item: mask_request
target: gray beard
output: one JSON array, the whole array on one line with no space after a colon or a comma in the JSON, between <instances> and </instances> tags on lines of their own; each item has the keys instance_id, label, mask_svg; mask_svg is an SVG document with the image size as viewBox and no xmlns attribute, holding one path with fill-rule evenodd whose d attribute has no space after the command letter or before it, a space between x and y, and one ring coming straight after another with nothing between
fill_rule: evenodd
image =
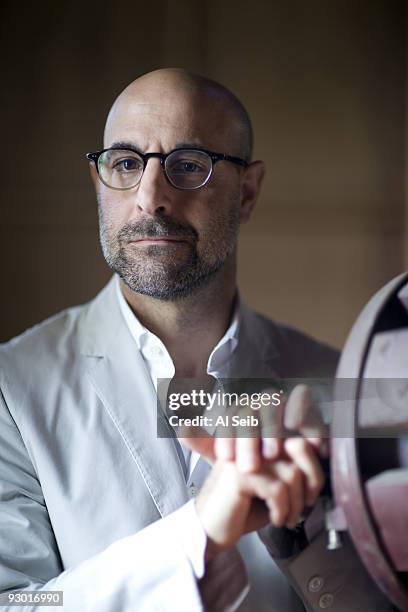
<instances>
[{"instance_id":1,"label":"gray beard","mask_svg":"<svg viewBox=\"0 0 408 612\"><path fill-rule=\"evenodd\" d=\"M132 291L165 301L172 301L188 297L201 288L208 284L222 267L234 248L235 241L231 240L229 246L224 248L210 263L205 261L199 254L197 248L198 235L193 228L183 226L178 223L167 218L148 219L126 224L116 236L104 222L100 215L100 241L105 259L109 267L118 274ZM142 251L138 253L138 247L131 247L126 240L140 236L164 236L166 235L189 237L189 242L175 248L189 249L189 253L181 262L178 254L177 258L171 258L171 245L162 246L158 244L142 247ZM209 246L209 250L213 251L216 246L216 238ZM231 221L231 231L236 224Z\"/></svg>"},{"instance_id":2,"label":"gray beard","mask_svg":"<svg viewBox=\"0 0 408 612\"><path fill-rule=\"evenodd\" d=\"M224 262L218 262L212 266L207 266L199 258L195 248L185 263L177 265L168 264L164 265L160 262L153 262L149 265L142 261L136 261L129 257L125 249L121 246L116 257L104 255L110 268L119 275L132 291L152 297L156 299L168 301L187 297L194 293L197 289L207 284L220 268ZM159 245L152 245L144 248L146 255L153 257L164 248Z\"/></svg>"}]
</instances>

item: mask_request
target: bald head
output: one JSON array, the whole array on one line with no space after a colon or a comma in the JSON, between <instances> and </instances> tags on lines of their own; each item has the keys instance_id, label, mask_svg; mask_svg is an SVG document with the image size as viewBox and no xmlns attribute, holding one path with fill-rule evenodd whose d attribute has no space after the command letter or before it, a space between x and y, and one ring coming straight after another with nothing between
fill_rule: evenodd
<instances>
[{"instance_id":1,"label":"bald head","mask_svg":"<svg viewBox=\"0 0 408 612\"><path fill-rule=\"evenodd\" d=\"M168 127L179 128L181 141L193 142L197 138L196 144L210 148L215 147L219 142L223 152L241 157L248 161L251 159L253 138L250 118L244 106L232 92L217 82L181 69L165 68L148 73L140 77L127 86L114 102L107 119L104 136L104 146L109 147L115 142L121 141L128 134L132 134L137 127L141 117L147 113L156 118L155 126L165 132Z\"/></svg>"}]
</instances>

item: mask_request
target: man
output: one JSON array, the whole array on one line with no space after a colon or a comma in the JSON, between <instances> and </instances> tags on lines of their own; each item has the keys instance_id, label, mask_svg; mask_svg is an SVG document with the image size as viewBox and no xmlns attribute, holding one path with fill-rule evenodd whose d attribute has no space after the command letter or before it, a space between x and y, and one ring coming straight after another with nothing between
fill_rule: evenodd
<instances>
[{"instance_id":1,"label":"man","mask_svg":"<svg viewBox=\"0 0 408 612\"><path fill-rule=\"evenodd\" d=\"M167 428L166 418L155 410L158 379L203 378L210 382L227 378L269 379L332 375L337 354L291 329L278 325L252 312L238 297L236 285L236 247L240 224L249 220L259 194L264 172L263 162L251 160L252 132L248 115L236 97L220 85L179 70L159 70L137 79L116 99L106 122L103 150L88 155L98 201L101 243L104 255L115 275L106 288L89 304L63 312L1 348L1 449L0 478L2 535L0 549L2 590L24 588L63 589L67 610L180 610L200 609L201 597L209 609L222 609L237 603L242 587L240 563L233 551L227 549L228 561L221 554L245 531L263 526L269 513L251 500L256 497L265 500L274 526L296 526L305 504L313 502L321 485L321 474L310 442L288 441L285 448L269 448L257 438L189 443L217 465L194 506L186 503L201 486L210 468L195 452L183 451L177 440L157 437L157 419ZM299 609L299 604L286 593L280 601L274 590L265 600L269 609ZM272 576L274 566L265 553L268 575ZM230 506L222 498L228 484Z\"/></svg>"}]
</instances>

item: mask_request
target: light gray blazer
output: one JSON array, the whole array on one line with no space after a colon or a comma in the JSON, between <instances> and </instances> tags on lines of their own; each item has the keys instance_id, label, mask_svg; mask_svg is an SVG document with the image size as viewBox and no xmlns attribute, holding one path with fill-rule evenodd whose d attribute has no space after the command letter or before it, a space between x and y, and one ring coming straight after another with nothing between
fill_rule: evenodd
<instances>
[{"instance_id":1,"label":"light gray blazer","mask_svg":"<svg viewBox=\"0 0 408 612\"><path fill-rule=\"evenodd\" d=\"M133 593L134 576L112 576L112 570L123 550L109 554L109 546L119 540L123 542L153 522L177 509L188 500L186 485L173 440L157 437L157 414L155 390L143 360L120 312L112 280L89 304L65 310L0 347L0 591L16 588L59 588L66 588L71 603L67 610L106 610L96 594L102 583L111 584L109 595L115 603L112 611L189 609L168 603L154 607L154 596L135 607L134 597L143 598L143 584ZM335 351L290 328L279 325L252 311L244 305L239 345L232 358L232 376L243 378L323 377L333 375L337 357ZM151 568L152 581L161 581L166 574L166 561L160 570ZM136 565L138 553L143 567L143 554L131 549ZM168 558L158 549L156 564L161 556Z\"/></svg>"}]
</instances>

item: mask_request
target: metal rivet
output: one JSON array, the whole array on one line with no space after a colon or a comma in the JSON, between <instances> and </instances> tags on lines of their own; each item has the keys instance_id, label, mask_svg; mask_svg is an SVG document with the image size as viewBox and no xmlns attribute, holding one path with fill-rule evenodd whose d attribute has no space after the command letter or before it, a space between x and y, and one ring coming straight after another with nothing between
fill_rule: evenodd
<instances>
[{"instance_id":1,"label":"metal rivet","mask_svg":"<svg viewBox=\"0 0 408 612\"><path fill-rule=\"evenodd\" d=\"M317 592L321 590L324 584L324 580L322 577L318 576L314 576L309 580L308 585L308 590L311 592Z\"/></svg>"},{"instance_id":2,"label":"metal rivet","mask_svg":"<svg viewBox=\"0 0 408 612\"><path fill-rule=\"evenodd\" d=\"M328 608L332 606L334 601L334 596L330 593L325 593L320 597L319 602L319 607L323 609L324 609Z\"/></svg>"}]
</instances>

